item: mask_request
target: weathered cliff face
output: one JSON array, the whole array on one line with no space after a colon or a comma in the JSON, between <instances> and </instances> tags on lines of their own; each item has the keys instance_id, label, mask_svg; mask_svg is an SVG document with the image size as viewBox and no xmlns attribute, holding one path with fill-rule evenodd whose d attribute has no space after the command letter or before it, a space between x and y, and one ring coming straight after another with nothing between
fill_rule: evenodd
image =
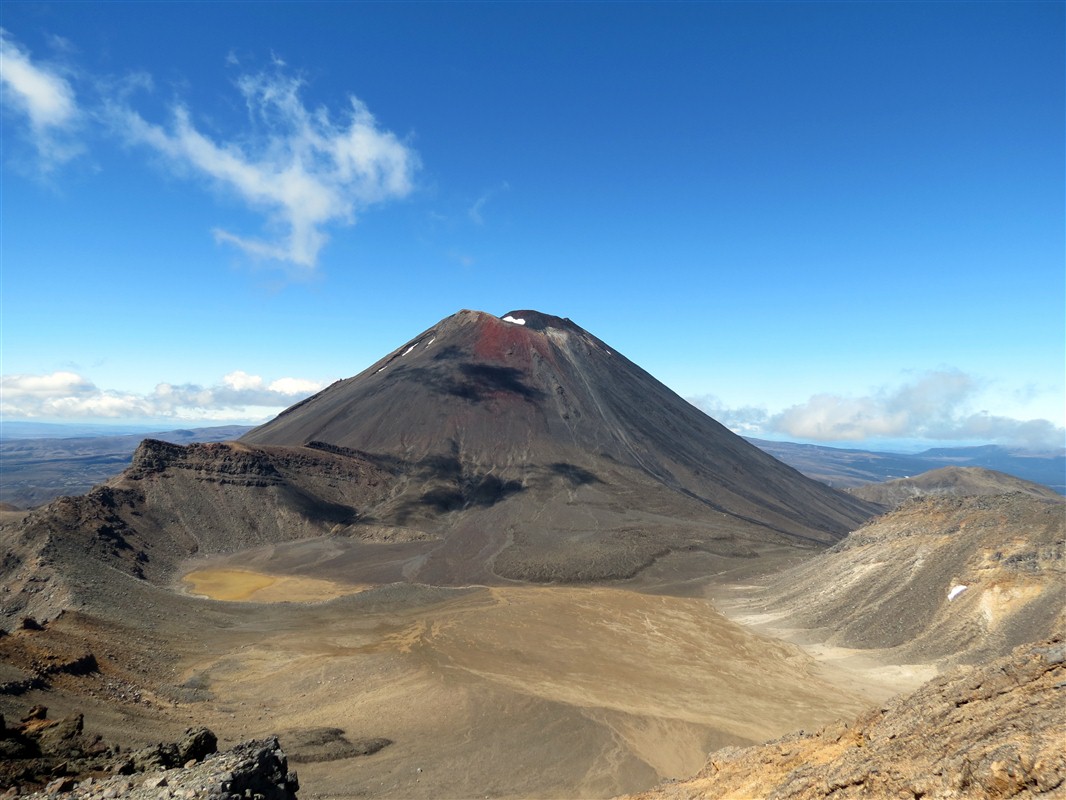
<instances>
[{"instance_id":1,"label":"weathered cliff face","mask_svg":"<svg viewBox=\"0 0 1066 800\"><path fill-rule=\"evenodd\" d=\"M862 527L833 548L800 565L775 576L761 594L760 603L791 626L811 629L833 644L866 649L890 649L892 659L924 661L945 657L972 662L1004 654L1017 644L1048 636L1063 619L1066 561L1063 554L1066 535L1066 503L1058 499L1046 500L1023 494L981 496L918 498Z\"/></svg>"},{"instance_id":2,"label":"weathered cliff face","mask_svg":"<svg viewBox=\"0 0 1066 800\"><path fill-rule=\"evenodd\" d=\"M746 749L730 748L712 753L705 768L692 779L665 785L635 797L643 800L745 800L756 797L772 800L808 800L882 797L956 799L1066 797L1066 751L1062 746L1066 684L1066 648L1060 635L1051 640L1017 647L1011 654L980 667L960 667L933 680L914 693L899 698L846 724L838 723L812 734L796 733L766 744Z\"/></svg>"},{"instance_id":3,"label":"weathered cliff face","mask_svg":"<svg viewBox=\"0 0 1066 800\"><path fill-rule=\"evenodd\" d=\"M7 589L0 597L0 617L9 625L25 614L40 619L54 618L63 608L84 608L87 597L105 594L107 585L125 576L136 581L167 583L179 562L196 554L230 553L257 546L322 536L361 519L366 507L386 497L391 473L354 454L343 455L307 448L254 448L233 443L180 446L146 439L136 452L131 467L119 477L81 497L62 497L27 514L7 514L0 523L0 539L7 553L0 567L0 583Z\"/></svg>"}]
</instances>

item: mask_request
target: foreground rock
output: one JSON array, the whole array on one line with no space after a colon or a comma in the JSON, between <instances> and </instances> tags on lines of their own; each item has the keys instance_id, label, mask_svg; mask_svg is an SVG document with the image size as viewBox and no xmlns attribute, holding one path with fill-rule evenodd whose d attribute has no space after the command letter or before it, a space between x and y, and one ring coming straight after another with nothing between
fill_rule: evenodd
<instances>
[{"instance_id":1,"label":"foreground rock","mask_svg":"<svg viewBox=\"0 0 1066 800\"><path fill-rule=\"evenodd\" d=\"M132 800L163 800L167 798L226 800L243 800L248 797L263 800L295 800L299 784L296 775L288 770L286 757L276 738L243 742L227 752L211 755L201 763L186 767L110 778L85 777L80 780L56 779L43 791L28 795L32 798L70 798L74 800L125 798Z\"/></svg>"},{"instance_id":2,"label":"foreground rock","mask_svg":"<svg viewBox=\"0 0 1066 800\"><path fill-rule=\"evenodd\" d=\"M929 682L918 691L865 714L849 724L835 724L811 735L793 734L763 745L744 749L728 748L713 753L705 768L693 779L665 785L637 797L643 800L697 800L753 798L803 800L861 798L924 798L931 799L1066 797L1066 750L1062 747L1066 718L1066 645L1061 637L1016 648L1011 655L980 667L960 667Z\"/></svg>"},{"instance_id":3,"label":"foreground rock","mask_svg":"<svg viewBox=\"0 0 1066 800\"><path fill-rule=\"evenodd\" d=\"M16 793L46 786L46 791L66 791L89 777L104 774L130 775L196 764L217 752L217 739L211 731L202 727L188 729L178 742L157 744L123 754L118 746L106 744L99 735L85 733L83 715L77 712L58 719L49 719L47 707L35 705L17 723L9 724L0 715L0 788Z\"/></svg>"},{"instance_id":4,"label":"foreground rock","mask_svg":"<svg viewBox=\"0 0 1066 800\"><path fill-rule=\"evenodd\" d=\"M83 731L83 716L77 713L58 720L48 719L47 709L36 705L16 724L8 726L0 716L0 790L6 790L2 797L127 798L215 798L222 799L256 797L266 800L288 800L296 797L298 778L288 770L287 759L276 738L245 742L224 753L217 753L217 737L207 728L190 728L178 742L157 744L123 754L118 747L106 745L99 736L90 736Z\"/></svg>"}]
</instances>

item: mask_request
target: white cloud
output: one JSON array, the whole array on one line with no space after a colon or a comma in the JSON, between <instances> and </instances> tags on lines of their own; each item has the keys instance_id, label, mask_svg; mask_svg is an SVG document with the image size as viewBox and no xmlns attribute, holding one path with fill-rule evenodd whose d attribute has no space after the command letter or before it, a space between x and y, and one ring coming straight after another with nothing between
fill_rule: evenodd
<instances>
[{"instance_id":1,"label":"white cloud","mask_svg":"<svg viewBox=\"0 0 1066 800\"><path fill-rule=\"evenodd\" d=\"M266 236L256 236L219 227L212 232L216 241L236 246L253 257L277 261L308 271L315 267L320 251L328 243L328 226L355 224L358 215L373 205L405 197L412 192L419 160L416 152L393 133L382 128L363 102L351 95L339 115L323 107L308 108L301 99L302 81L285 75L285 61L271 53L272 74L242 75L235 83L248 109L247 127L224 134L207 134L188 106L175 102L165 123L152 122L136 107L133 90L151 91L151 76L136 74L119 79L83 75L93 90L80 108L72 85L59 69L32 60L29 53L0 28L0 77L3 105L25 120L26 137L36 149L46 171L84 150L73 134L84 125L104 126L91 132L108 134L159 152L181 175L203 178L235 195L265 219ZM71 43L58 39L52 46L70 53ZM231 66L240 66L233 51L226 56Z\"/></svg>"},{"instance_id":2,"label":"white cloud","mask_svg":"<svg viewBox=\"0 0 1066 800\"><path fill-rule=\"evenodd\" d=\"M232 390L257 389L261 388L263 382L261 377L248 374L240 370L229 373L223 377L223 384Z\"/></svg>"},{"instance_id":3,"label":"white cloud","mask_svg":"<svg viewBox=\"0 0 1066 800\"><path fill-rule=\"evenodd\" d=\"M696 406L720 423L738 434L756 437L767 432L765 428L769 415L765 409L749 406L730 408L719 398L713 395L703 395L697 397L689 398L689 402Z\"/></svg>"},{"instance_id":4,"label":"white cloud","mask_svg":"<svg viewBox=\"0 0 1066 800\"><path fill-rule=\"evenodd\" d=\"M91 383L75 373L66 371L58 371L47 375L13 375L0 377L0 392L5 398L13 396L21 397L48 398L70 396L93 388Z\"/></svg>"},{"instance_id":5,"label":"white cloud","mask_svg":"<svg viewBox=\"0 0 1066 800\"><path fill-rule=\"evenodd\" d=\"M281 378L270 383L268 387L270 391L289 395L310 394L322 388L322 384L304 379L294 378Z\"/></svg>"},{"instance_id":6,"label":"white cloud","mask_svg":"<svg viewBox=\"0 0 1066 800\"><path fill-rule=\"evenodd\" d=\"M236 82L248 107L252 130L227 141L216 141L198 130L186 106L174 105L169 125L152 124L128 105L111 105L110 114L120 132L132 142L148 146L165 155L177 168L199 174L236 193L253 207L267 213L269 223L285 232L279 237L268 240L251 238L218 228L214 232L215 240L235 245L253 256L290 263L311 270L328 238L323 228L332 223L353 224L357 213L377 203L404 197L413 190L413 176L419 165L417 154L391 132L381 129L363 102L352 96L342 122L335 122L326 108L307 109L300 96L301 81L278 74L244 76Z\"/></svg>"},{"instance_id":7,"label":"white cloud","mask_svg":"<svg viewBox=\"0 0 1066 800\"><path fill-rule=\"evenodd\" d=\"M467 214L471 221L478 225L484 225L484 218L482 212L485 206L494 196L502 191L507 191L511 188L507 182L503 182L497 187L484 192L473 204L468 210Z\"/></svg>"},{"instance_id":8,"label":"white cloud","mask_svg":"<svg viewBox=\"0 0 1066 800\"><path fill-rule=\"evenodd\" d=\"M159 384L148 394L100 389L90 380L73 372L57 372L46 375L11 375L0 377L0 414L14 418L80 420L94 418L217 420L262 418L278 412L324 387L325 383L301 378L281 377L267 384L262 377L235 370L224 376L221 383L213 386Z\"/></svg>"},{"instance_id":9,"label":"white cloud","mask_svg":"<svg viewBox=\"0 0 1066 800\"><path fill-rule=\"evenodd\" d=\"M31 139L39 154L42 165L46 170L61 162L68 160L81 151L80 145L71 138L70 134L78 121L79 111L72 86L57 70L32 61L29 54L11 39L6 30L0 29L0 83L3 89L2 97L4 105L25 116L29 122Z\"/></svg>"},{"instance_id":10,"label":"white cloud","mask_svg":"<svg viewBox=\"0 0 1066 800\"><path fill-rule=\"evenodd\" d=\"M692 402L735 432L754 437L771 435L809 441L858 443L863 441L893 439L998 443L1035 449L1062 448L1066 442L1066 430L1045 419L1022 420L972 409L981 387L978 380L958 370L945 369L925 373L905 384L884 388L863 397L823 393L776 413L750 407L731 409L713 396L693 397Z\"/></svg>"}]
</instances>

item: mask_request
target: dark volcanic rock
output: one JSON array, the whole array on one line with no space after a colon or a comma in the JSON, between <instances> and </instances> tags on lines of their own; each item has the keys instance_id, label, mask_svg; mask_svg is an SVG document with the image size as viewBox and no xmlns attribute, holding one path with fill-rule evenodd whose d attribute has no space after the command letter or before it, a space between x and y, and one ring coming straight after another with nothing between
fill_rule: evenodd
<instances>
[{"instance_id":1,"label":"dark volcanic rock","mask_svg":"<svg viewBox=\"0 0 1066 800\"><path fill-rule=\"evenodd\" d=\"M321 762L332 761L373 754L392 744L390 739L377 737L350 740L340 728L310 728L283 732L282 737L286 743L290 760L297 763Z\"/></svg>"},{"instance_id":2,"label":"dark volcanic rock","mask_svg":"<svg viewBox=\"0 0 1066 800\"><path fill-rule=\"evenodd\" d=\"M192 800L244 800L249 797L264 800L296 800L299 787L297 775L289 770L286 756L276 738L241 743L229 751L213 754L194 766L108 778L80 777L67 777L48 784L45 791L27 795L32 798L56 797L57 792L72 800L88 800L92 798L128 798L132 800L157 800L161 798L188 798Z\"/></svg>"},{"instance_id":3,"label":"dark volcanic rock","mask_svg":"<svg viewBox=\"0 0 1066 800\"><path fill-rule=\"evenodd\" d=\"M110 769L117 752L105 746L98 737L88 737L83 730L83 718L81 714L72 714L57 720L47 719L47 708L34 705L18 724L8 727L0 720L0 790L15 787L30 788L44 786L54 778Z\"/></svg>"},{"instance_id":4,"label":"dark volcanic rock","mask_svg":"<svg viewBox=\"0 0 1066 800\"><path fill-rule=\"evenodd\" d=\"M393 474L399 490L373 512L380 522L425 529L447 517L448 541L430 551L418 578L438 582L483 579L493 574L536 580L582 580L629 576L665 553L688 548L732 556L753 554L751 544L830 544L870 515L871 507L807 479L739 438L572 321L533 311L515 311L501 319L483 312L463 311L440 322L353 378L338 382L241 438L247 445L308 446L364 456Z\"/></svg>"},{"instance_id":5,"label":"dark volcanic rock","mask_svg":"<svg viewBox=\"0 0 1066 800\"><path fill-rule=\"evenodd\" d=\"M15 726L8 728L0 717L0 789L15 793L44 789L29 797L52 797L58 794L73 798L147 798L170 797L230 799L257 797L267 800L288 800L295 798L299 783L295 774L289 771L286 757L276 738L243 743L224 753L217 753L217 737L207 728L190 728L178 742L162 743L125 755L84 733L82 714L75 714L56 721L47 719L47 708L36 706Z\"/></svg>"}]
</instances>

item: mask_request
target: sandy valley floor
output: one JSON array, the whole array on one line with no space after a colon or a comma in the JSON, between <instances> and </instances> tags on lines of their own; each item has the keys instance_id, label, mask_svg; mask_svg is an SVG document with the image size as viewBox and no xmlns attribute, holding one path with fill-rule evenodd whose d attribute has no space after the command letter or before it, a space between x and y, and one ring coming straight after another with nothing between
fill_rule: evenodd
<instances>
[{"instance_id":1,"label":"sandy valley floor","mask_svg":"<svg viewBox=\"0 0 1066 800\"><path fill-rule=\"evenodd\" d=\"M216 598L201 601L216 608L225 600L240 600L241 615L228 625L199 630L200 641L177 666L177 679L209 690L196 712L204 722L236 737L277 733L295 742L322 728L341 729L348 738L387 737L393 744L370 756L297 764L306 797L605 797L650 786L662 778L688 776L702 767L708 751L725 745L751 743L846 716L910 683L899 675L852 664L820 665L799 647L758 634L726 619L705 599L646 594L626 588L533 587L476 587L402 598L408 589L393 587L398 599L371 603L374 592L351 595L365 588L320 579L266 574L228 568L197 570L185 577L185 591ZM271 605L282 598L305 602Z\"/></svg>"}]
</instances>

